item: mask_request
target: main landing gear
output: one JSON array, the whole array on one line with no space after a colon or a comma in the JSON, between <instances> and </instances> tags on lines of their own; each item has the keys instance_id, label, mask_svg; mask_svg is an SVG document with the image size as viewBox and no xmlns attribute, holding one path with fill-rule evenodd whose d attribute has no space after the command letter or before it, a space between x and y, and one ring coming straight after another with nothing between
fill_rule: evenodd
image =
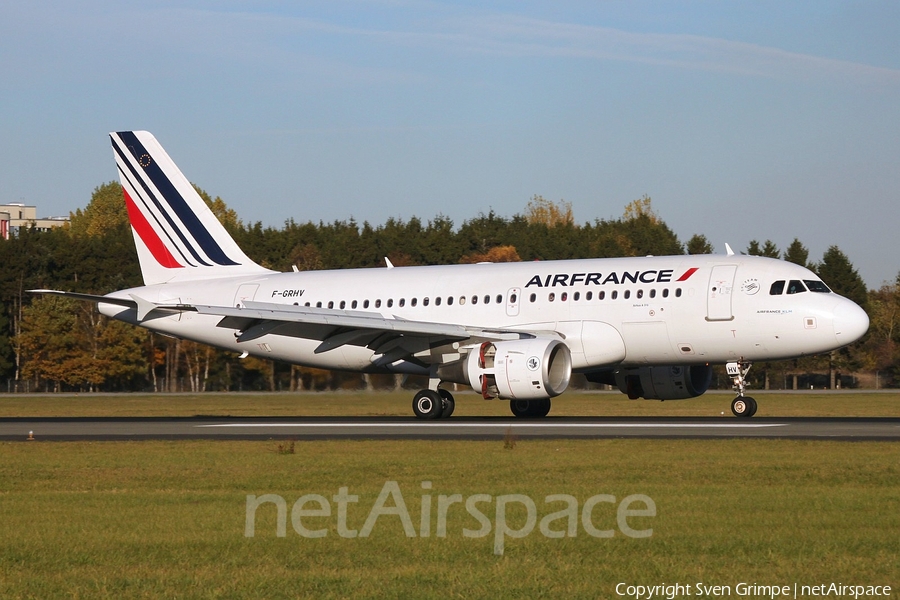
<instances>
[{"instance_id":1,"label":"main landing gear","mask_svg":"<svg viewBox=\"0 0 900 600\"><path fill-rule=\"evenodd\" d=\"M451 417L455 407L455 401L453 396L449 391L442 388L435 389L423 389L415 394L412 404L414 413L417 418L425 420L433 420ZM518 418L539 418L544 417L550 412L551 402L548 398L535 400L510 400L510 411Z\"/></svg>"},{"instance_id":2,"label":"main landing gear","mask_svg":"<svg viewBox=\"0 0 900 600\"><path fill-rule=\"evenodd\" d=\"M757 403L754 398L744 395L746 384L746 377L752 365L751 362L740 361L727 363L726 368L727 374L733 378L733 386L738 395L732 402L731 409L733 414L738 417L752 417L757 411Z\"/></svg>"},{"instance_id":3,"label":"main landing gear","mask_svg":"<svg viewBox=\"0 0 900 600\"><path fill-rule=\"evenodd\" d=\"M431 420L451 417L456 404L451 392L441 388L436 390L426 389L419 391L414 397L412 405L416 417L420 419Z\"/></svg>"},{"instance_id":4,"label":"main landing gear","mask_svg":"<svg viewBox=\"0 0 900 600\"><path fill-rule=\"evenodd\" d=\"M510 400L510 407L511 411L516 417L523 418L540 418L544 417L549 413L551 406L551 402L549 398L546 399L534 400L527 401L525 400Z\"/></svg>"}]
</instances>

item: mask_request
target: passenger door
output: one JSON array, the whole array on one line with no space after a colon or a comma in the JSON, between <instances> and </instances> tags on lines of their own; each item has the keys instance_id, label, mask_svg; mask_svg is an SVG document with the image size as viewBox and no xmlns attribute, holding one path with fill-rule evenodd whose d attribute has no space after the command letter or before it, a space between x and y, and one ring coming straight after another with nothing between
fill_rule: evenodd
<instances>
[{"instance_id":1,"label":"passenger door","mask_svg":"<svg viewBox=\"0 0 900 600\"><path fill-rule=\"evenodd\" d=\"M707 304L708 312L707 321L727 321L733 319L732 306L733 288L737 265L719 265L712 268L708 289Z\"/></svg>"}]
</instances>

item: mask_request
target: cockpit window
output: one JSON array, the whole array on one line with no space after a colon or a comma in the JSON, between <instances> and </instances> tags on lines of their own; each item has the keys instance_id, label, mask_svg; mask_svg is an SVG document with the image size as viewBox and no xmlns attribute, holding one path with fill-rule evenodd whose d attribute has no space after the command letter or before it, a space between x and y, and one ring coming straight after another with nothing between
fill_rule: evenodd
<instances>
[{"instance_id":1,"label":"cockpit window","mask_svg":"<svg viewBox=\"0 0 900 600\"><path fill-rule=\"evenodd\" d=\"M774 281L770 288L770 295L780 295L784 292L785 280Z\"/></svg>"},{"instance_id":2,"label":"cockpit window","mask_svg":"<svg viewBox=\"0 0 900 600\"><path fill-rule=\"evenodd\" d=\"M803 280L810 292L830 293L831 291L824 282L816 280Z\"/></svg>"},{"instance_id":3,"label":"cockpit window","mask_svg":"<svg viewBox=\"0 0 900 600\"><path fill-rule=\"evenodd\" d=\"M805 292L807 291L805 287L801 281L797 280L790 280L787 290L787 294L793 294Z\"/></svg>"}]
</instances>

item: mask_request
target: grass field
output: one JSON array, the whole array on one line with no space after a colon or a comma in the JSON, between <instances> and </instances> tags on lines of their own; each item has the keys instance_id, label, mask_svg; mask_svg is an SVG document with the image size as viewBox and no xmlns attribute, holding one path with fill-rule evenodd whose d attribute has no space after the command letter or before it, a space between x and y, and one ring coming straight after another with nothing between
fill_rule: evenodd
<instances>
[{"instance_id":1,"label":"grass field","mask_svg":"<svg viewBox=\"0 0 900 600\"><path fill-rule=\"evenodd\" d=\"M0 445L0 598L313 598L374 597L401 598L616 598L616 583L649 585L682 583L731 586L732 598L739 582L775 585L864 584L900 586L900 443L767 440L626 440L370 441L277 441L13 442ZM90 396L0 396L0 416L151 415L410 415L410 392L395 394L238 394ZM549 538L536 525L526 537L502 536L503 554L495 554L498 495L524 495L535 502L537 523L566 505L544 502L549 494L573 496L579 510L595 494L613 495L615 502L596 504L589 524L615 533L611 538L591 537L577 511L574 537ZM760 415L838 415L897 416L898 397L892 394L759 394ZM730 396L716 394L685 402L631 402L609 394L568 394L554 403L553 415L727 414ZM380 515L368 537L345 538L338 535L338 505L333 498L343 486L359 500L346 506L346 527L361 530L384 485L395 480L411 518L411 538L397 515ZM483 538L463 535L482 526L461 502L451 505L446 514L446 536L437 536L439 497L456 494L464 500L481 493L492 497L478 506L492 528ZM656 516L631 516L625 525L638 530L653 529L650 538L624 536L615 512L619 502L637 493L655 502ZM322 538L299 535L291 519L293 503L306 494L318 494L330 503L330 516L301 516L300 525L327 532ZM283 497L286 508L286 536L278 537L276 505L262 504L255 513L255 536L246 537L247 495ZM507 415L507 406L462 394L457 413ZM511 530L527 527L525 505L511 501L506 521ZM422 496L430 497L431 510L425 510L430 536L421 536ZM549 529L565 532L569 519L556 518Z\"/></svg>"},{"instance_id":2,"label":"grass field","mask_svg":"<svg viewBox=\"0 0 900 600\"><path fill-rule=\"evenodd\" d=\"M277 393L129 394L46 394L42 395L0 394L0 417L91 416L193 416L197 415L236 416L411 416L412 389L398 392ZM730 405L731 393L710 393L694 399L664 402L643 400L631 400L617 392L570 392L553 400L551 416L719 416L731 417ZM759 402L758 416L900 416L900 390L887 392L750 392ZM510 416L507 401L486 401L472 392L458 392L455 416Z\"/></svg>"},{"instance_id":3,"label":"grass field","mask_svg":"<svg viewBox=\"0 0 900 600\"><path fill-rule=\"evenodd\" d=\"M611 598L616 584L703 583L735 586L739 582L792 585L836 582L899 586L900 582L900 444L753 440L660 440L526 441L508 450L502 442L353 441L297 442L292 454L277 451L279 442L0 443L0 597L58 598L186 598L394 597ZM495 555L493 533L481 538L464 537L463 528L478 529L479 523L457 503L447 513L447 537L435 536L435 518L430 519L431 537L420 537L421 494L439 495L524 494L535 500L539 520L562 506L543 503L548 494L570 494L581 504L594 494L612 494L618 501L631 494L645 494L656 503L656 517L631 517L629 527L654 530L648 539L629 538L618 531L614 504L598 504L591 517L598 529L615 529L614 538L589 537L579 520L575 537L549 539L537 531L521 539L506 539L504 555ZM330 501L342 486L360 499L347 507L347 527L359 530L386 481L397 481L417 534L407 538L398 516L381 515L368 538L339 538L335 503L331 517L305 517L303 526L327 529L327 536L313 540L295 533L288 515L286 537L276 537L276 508L270 504L257 509L255 537L245 537L247 495L279 494L288 508L303 494L320 494ZM524 506L511 505L508 526L520 529L526 522ZM495 523L494 502L481 509ZM566 521L557 521L551 529L565 530Z\"/></svg>"}]
</instances>

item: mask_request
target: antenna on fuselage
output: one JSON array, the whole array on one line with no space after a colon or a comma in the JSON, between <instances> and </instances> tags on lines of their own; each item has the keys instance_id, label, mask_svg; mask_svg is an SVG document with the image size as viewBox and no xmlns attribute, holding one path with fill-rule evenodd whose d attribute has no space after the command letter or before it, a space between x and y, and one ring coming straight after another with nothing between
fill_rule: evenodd
<instances>
[{"instance_id":1,"label":"antenna on fuselage","mask_svg":"<svg viewBox=\"0 0 900 600\"><path fill-rule=\"evenodd\" d=\"M731 256L735 254L734 252L728 243L725 243L726 253L729 256Z\"/></svg>"}]
</instances>

